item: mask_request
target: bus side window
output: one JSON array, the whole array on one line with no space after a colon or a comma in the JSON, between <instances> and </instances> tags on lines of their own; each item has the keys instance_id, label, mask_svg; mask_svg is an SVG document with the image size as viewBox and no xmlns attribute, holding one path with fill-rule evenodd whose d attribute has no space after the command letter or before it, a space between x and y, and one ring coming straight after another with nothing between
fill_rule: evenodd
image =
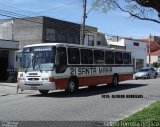
<instances>
[{"instance_id":1,"label":"bus side window","mask_svg":"<svg viewBox=\"0 0 160 127\"><path fill-rule=\"evenodd\" d=\"M68 48L68 60L69 64L80 64L80 57L79 48Z\"/></svg>"},{"instance_id":2,"label":"bus side window","mask_svg":"<svg viewBox=\"0 0 160 127\"><path fill-rule=\"evenodd\" d=\"M129 53L123 53L123 57L124 61L123 63L126 64L131 64L131 60L130 55Z\"/></svg>"},{"instance_id":3,"label":"bus side window","mask_svg":"<svg viewBox=\"0 0 160 127\"><path fill-rule=\"evenodd\" d=\"M123 59L122 52L115 52L115 64L123 64Z\"/></svg>"},{"instance_id":4,"label":"bus side window","mask_svg":"<svg viewBox=\"0 0 160 127\"><path fill-rule=\"evenodd\" d=\"M96 50L94 50L94 63L97 64L104 64L105 63L104 60L104 51Z\"/></svg>"},{"instance_id":5,"label":"bus side window","mask_svg":"<svg viewBox=\"0 0 160 127\"><path fill-rule=\"evenodd\" d=\"M114 64L114 52L112 51L105 51L105 63L108 64Z\"/></svg>"},{"instance_id":6,"label":"bus side window","mask_svg":"<svg viewBox=\"0 0 160 127\"><path fill-rule=\"evenodd\" d=\"M67 66L67 62L66 49L65 47L58 47L57 50L58 55L59 59L58 57L58 62L56 66L56 73L64 73L66 70Z\"/></svg>"},{"instance_id":7,"label":"bus side window","mask_svg":"<svg viewBox=\"0 0 160 127\"><path fill-rule=\"evenodd\" d=\"M88 49L83 49L79 50L81 51L81 63L84 64L93 64L93 54L92 50Z\"/></svg>"}]
</instances>

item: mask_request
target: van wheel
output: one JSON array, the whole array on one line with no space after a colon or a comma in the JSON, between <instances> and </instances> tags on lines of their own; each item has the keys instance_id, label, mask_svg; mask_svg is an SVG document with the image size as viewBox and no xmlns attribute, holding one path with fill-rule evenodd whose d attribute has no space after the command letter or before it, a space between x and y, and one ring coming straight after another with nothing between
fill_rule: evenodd
<instances>
[{"instance_id":1,"label":"van wheel","mask_svg":"<svg viewBox=\"0 0 160 127\"><path fill-rule=\"evenodd\" d=\"M71 93L75 93L78 89L78 84L76 80L74 79L70 79L68 83L68 89L67 87L66 92Z\"/></svg>"},{"instance_id":2,"label":"van wheel","mask_svg":"<svg viewBox=\"0 0 160 127\"><path fill-rule=\"evenodd\" d=\"M39 92L43 95L47 95L49 91L50 90L39 90Z\"/></svg>"},{"instance_id":3,"label":"van wheel","mask_svg":"<svg viewBox=\"0 0 160 127\"><path fill-rule=\"evenodd\" d=\"M117 86L119 84L119 80L117 75L114 75L112 80L112 84L113 86Z\"/></svg>"}]
</instances>

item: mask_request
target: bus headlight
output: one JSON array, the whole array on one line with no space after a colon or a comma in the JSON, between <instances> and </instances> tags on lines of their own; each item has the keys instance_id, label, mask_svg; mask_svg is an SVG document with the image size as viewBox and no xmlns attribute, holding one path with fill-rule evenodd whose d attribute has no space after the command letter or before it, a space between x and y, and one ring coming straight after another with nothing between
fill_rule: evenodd
<instances>
[{"instance_id":1,"label":"bus headlight","mask_svg":"<svg viewBox=\"0 0 160 127\"><path fill-rule=\"evenodd\" d=\"M42 78L43 81L48 81L48 78Z\"/></svg>"},{"instance_id":2,"label":"bus headlight","mask_svg":"<svg viewBox=\"0 0 160 127\"><path fill-rule=\"evenodd\" d=\"M27 79L23 78L18 78L18 81L25 81Z\"/></svg>"}]
</instances>

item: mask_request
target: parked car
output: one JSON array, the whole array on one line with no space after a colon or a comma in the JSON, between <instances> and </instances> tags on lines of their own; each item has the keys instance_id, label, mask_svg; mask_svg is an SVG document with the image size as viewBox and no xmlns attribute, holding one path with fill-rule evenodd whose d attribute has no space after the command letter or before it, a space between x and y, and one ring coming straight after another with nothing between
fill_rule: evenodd
<instances>
[{"instance_id":1,"label":"parked car","mask_svg":"<svg viewBox=\"0 0 160 127\"><path fill-rule=\"evenodd\" d=\"M138 79L144 78L149 79L153 77L154 78L156 78L158 73L157 72L153 67L144 67L146 68L141 68L136 74L135 72L135 77L136 81Z\"/></svg>"},{"instance_id":2,"label":"parked car","mask_svg":"<svg viewBox=\"0 0 160 127\"><path fill-rule=\"evenodd\" d=\"M160 67L156 68L157 73L157 77L160 77Z\"/></svg>"}]
</instances>

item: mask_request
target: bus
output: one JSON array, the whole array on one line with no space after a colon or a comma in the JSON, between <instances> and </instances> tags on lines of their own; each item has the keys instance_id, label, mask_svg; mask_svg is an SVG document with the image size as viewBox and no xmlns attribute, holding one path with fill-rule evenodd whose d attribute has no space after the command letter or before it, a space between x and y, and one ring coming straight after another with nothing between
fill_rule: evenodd
<instances>
[{"instance_id":1,"label":"bus","mask_svg":"<svg viewBox=\"0 0 160 127\"><path fill-rule=\"evenodd\" d=\"M131 60L131 52L125 50L113 49L105 47L86 46L82 45L62 43L45 43L41 44L36 44L25 46L18 56L19 63L18 72L18 85L21 90L38 90L42 94L47 94L51 90L59 90L63 89L70 93L75 93L79 87L86 86L91 87L96 86L100 84L104 84L108 85L117 86L120 81L123 81L133 79L133 66Z\"/></svg>"}]
</instances>

